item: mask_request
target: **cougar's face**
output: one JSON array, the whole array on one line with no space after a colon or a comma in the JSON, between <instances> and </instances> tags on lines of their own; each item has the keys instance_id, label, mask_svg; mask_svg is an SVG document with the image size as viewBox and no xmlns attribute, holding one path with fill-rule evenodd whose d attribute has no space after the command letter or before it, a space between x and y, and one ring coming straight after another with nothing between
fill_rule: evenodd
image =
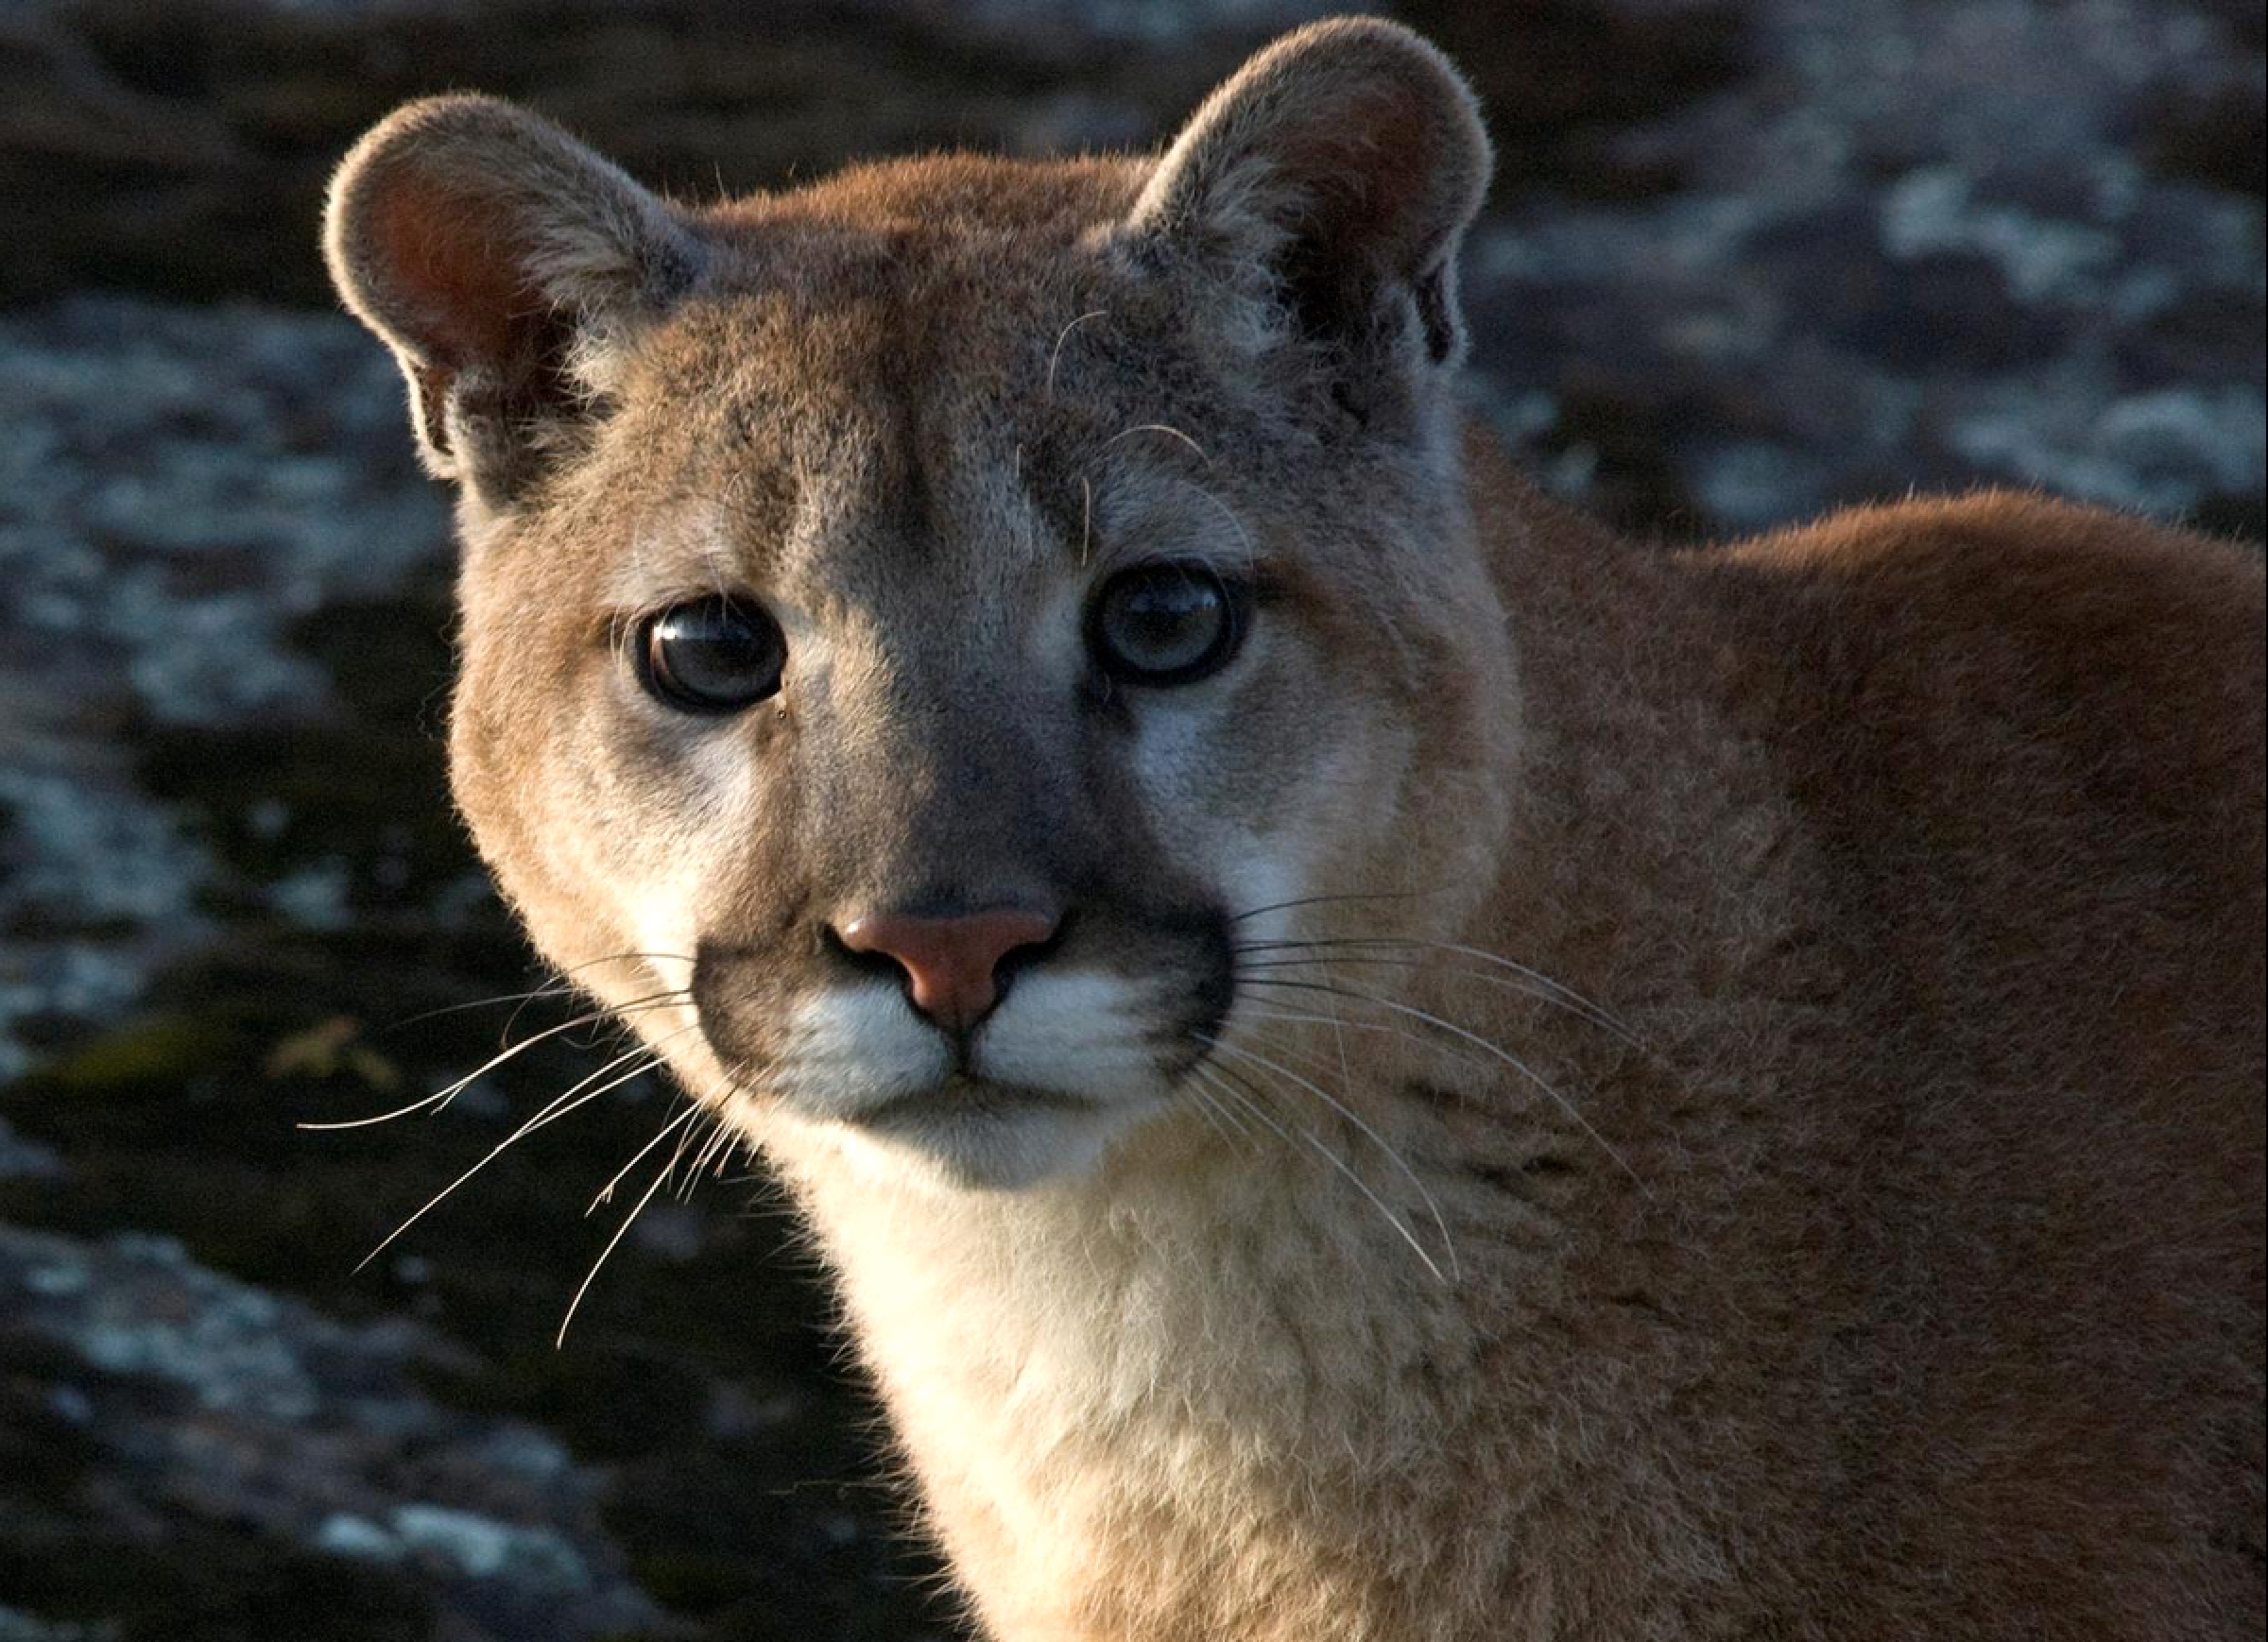
<instances>
[{"instance_id":1,"label":"cougar's face","mask_svg":"<svg viewBox=\"0 0 2268 1642\"><path fill-rule=\"evenodd\" d=\"M756 1138L831 1145L964 1184L1016 1185L1083 1168L1117 1136L1236 1077L1225 1048L1258 1018L1259 966L1299 909L1419 887L1481 893L1493 827L1491 708L1509 679L1500 609L1462 513L1448 388L1461 349L1453 255L1485 194L1488 147L1470 94L1433 49L1393 29L1350 24L1295 38L1211 97L1161 155L1027 163L951 155L857 168L805 188L697 209L659 197L555 125L496 98L453 94L406 104L363 137L332 180L324 252L342 299L397 355L427 467L461 485L463 663L452 724L452 776L483 852L547 957L606 1001Z\"/></svg>"},{"instance_id":2,"label":"cougar's face","mask_svg":"<svg viewBox=\"0 0 2268 1642\"><path fill-rule=\"evenodd\" d=\"M1273 413L1266 390L1201 357L1139 286L1034 269L1022 278L1046 299L1002 308L986 258L850 241L794 283L690 306L626 363L591 455L526 507L475 536L466 575L466 662L454 728L457 785L485 848L548 955L621 1006L692 1082L761 1133L786 1125L961 1183L1011 1187L1087 1166L1116 1136L1237 1074L1215 1048L1243 1027L1240 978L1309 897L1386 888L1424 840L1404 819L1424 770L1455 762L1466 718L1455 643L1418 612L1439 590L1406 522L1426 516L1349 441L1336 452Z\"/></svg>"}]
</instances>

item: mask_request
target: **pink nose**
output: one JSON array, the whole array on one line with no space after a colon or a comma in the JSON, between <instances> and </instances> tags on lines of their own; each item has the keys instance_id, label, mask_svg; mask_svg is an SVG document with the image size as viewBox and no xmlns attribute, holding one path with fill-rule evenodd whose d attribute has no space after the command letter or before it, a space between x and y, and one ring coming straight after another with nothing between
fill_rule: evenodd
<instances>
[{"instance_id":1,"label":"pink nose","mask_svg":"<svg viewBox=\"0 0 2268 1642\"><path fill-rule=\"evenodd\" d=\"M857 918L838 931L843 943L853 951L881 953L895 961L905 973L914 1006L948 1031L966 1031L983 1018L998 1001L998 965L1011 951L1048 941L1059 925L1057 915L1020 909L1003 908L962 915L937 917L890 914Z\"/></svg>"}]
</instances>

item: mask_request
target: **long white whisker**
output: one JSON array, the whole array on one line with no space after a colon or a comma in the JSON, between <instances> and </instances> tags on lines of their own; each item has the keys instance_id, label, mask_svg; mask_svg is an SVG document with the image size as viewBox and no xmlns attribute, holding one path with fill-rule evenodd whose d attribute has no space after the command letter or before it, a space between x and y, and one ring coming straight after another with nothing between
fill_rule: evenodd
<instances>
[{"instance_id":1,"label":"long white whisker","mask_svg":"<svg viewBox=\"0 0 2268 1642\"><path fill-rule=\"evenodd\" d=\"M1239 953L1269 949L1340 948L1397 948L1443 952L1477 961L1531 983L1584 1018L1620 1036L1632 1047L1646 1053L1646 1048L1626 1021L1595 1001L1540 970L1483 949L1463 944L1403 936L1354 936L1242 944L1236 949Z\"/></svg>"},{"instance_id":2,"label":"long white whisker","mask_svg":"<svg viewBox=\"0 0 2268 1642\"><path fill-rule=\"evenodd\" d=\"M555 1338L555 1349L563 1347L564 1337L579 1307L604 1265L636 1221L669 1177L676 1161L675 1157L659 1171L641 1197L626 1216L607 1243L573 1297Z\"/></svg>"},{"instance_id":3,"label":"long white whisker","mask_svg":"<svg viewBox=\"0 0 2268 1642\"><path fill-rule=\"evenodd\" d=\"M635 1001L620 1010L593 1010L508 1048L474 1070L447 1086L402 1107L379 1115L354 1120L296 1122L294 1127L308 1132L330 1132L366 1127L390 1121L429 1107L438 1112L481 1077L550 1036L616 1016L666 1006L666 1001L685 996L679 992Z\"/></svg>"},{"instance_id":4,"label":"long white whisker","mask_svg":"<svg viewBox=\"0 0 2268 1642\"><path fill-rule=\"evenodd\" d=\"M1226 1101L1220 1098L1221 1086L1216 1078L1210 1086L1215 1094L1192 1086L1189 1090L1216 1119L1214 1125L1232 1143L1250 1148L1256 1146L1260 1138L1247 1116L1251 1109L1249 1101Z\"/></svg>"},{"instance_id":5,"label":"long white whisker","mask_svg":"<svg viewBox=\"0 0 2268 1642\"><path fill-rule=\"evenodd\" d=\"M393 1111L364 1119L325 1121L296 1122L295 1127L314 1133L364 1127L392 1120L428 1107L440 1110L477 1079L541 1041L559 1033L605 1019L610 1012L599 1010L587 1013L538 1035L511 1046L475 1069L443 1088Z\"/></svg>"},{"instance_id":6,"label":"long white whisker","mask_svg":"<svg viewBox=\"0 0 2268 1642\"><path fill-rule=\"evenodd\" d=\"M1230 1140L1231 1135L1225 1119L1226 1108L1205 1090L1192 1086L1187 1092L1195 1099L1199 1113L1212 1131L1225 1142Z\"/></svg>"},{"instance_id":7,"label":"long white whisker","mask_svg":"<svg viewBox=\"0 0 2268 1642\"><path fill-rule=\"evenodd\" d=\"M1341 953L1327 957L1277 956L1255 960L1240 954L1236 961L1236 974L1243 975L1313 967L1329 977L1332 966L1414 969L1435 968L1451 979L1483 984L1539 1001L1606 1032L1640 1052L1651 1055L1652 1052L1621 1022L1606 1013L1584 1004L1579 999L1533 978L1519 974L1497 974L1462 966L1439 965L1420 955L1349 955Z\"/></svg>"},{"instance_id":8,"label":"long white whisker","mask_svg":"<svg viewBox=\"0 0 2268 1642\"><path fill-rule=\"evenodd\" d=\"M1420 1196L1440 1233L1453 1279L1462 1275L1453 1238L1436 1198L1400 1152L1354 1111L1320 1086L1267 1056L1224 1042L1201 1033L1193 1035L1218 1052L1228 1054L1271 1071L1312 1093L1369 1139L1405 1176Z\"/></svg>"},{"instance_id":9,"label":"long white whisker","mask_svg":"<svg viewBox=\"0 0 2268 1642\"><path fill-rule=\"evenodd\" d=\"M377 1115L354 1120L294 1122L295 1129L311 1132L334 1132L371 1126L398 1120L427 1108L446 1103L455 1090L445 1089L424 1096L409 1104Z\"/></svg>"},{"instance_id":10,"label":"long white whisker","mask_svg":"<svg viewBox=\"0 0 2268 1642\"><path fill-rule=\"evenodd\" d=\"M696 1180L708 1172L713 1161L720 1172L740 1132L728 1114L719 1110L711 1130L689 1172L689 1180ZM689 1183L685 1197L690 1201L691 1188Z\"/></svg>"},{"instance_id":11,"label":"long white whisker","mask_svg":"<svg viewBox=\"0 0 2268 1642\"><path fill-rule=\"evenodd\" d=\"M1340 1017L1273 1009L1243 999L1235 1005L1238 1016L1249 1018L1332 1027L1345 1032L1365 1032L1390 1035L1429 1053L1449 1054L1468 1064L1478 1064L1480 1058L1458 1045L1431 1042L1407 1027L1394 1022L1346 1019ZM1257 978L1251 983L1257 985L1269 983Z\"/></svg>"},{"instance_id":12,"label":"long white whisker","mask_svg":"<svg viewBox=\"0 0 2268 1642\"><path fill-rule=\"evenodd\" d=\"M356 1265L357 1272L365 1268L421 1219L519 1140L662 1064L660 1046L698 1028L696 1022L673 1032L650 1049L642 1047L616 1057L549 1103L395 1228ZM589 1085L630 1062L628 1069L585 1093L579 1093Z\"/></svg>"},{"instance_id":13,"label":"long white whisker","mask_svg":"<svg viewBox=\"0 0 2268 1642\"><path fill-rule=\"evenodd\" d=\"M680 1137L665 1174L674 1178L691 1144L697 1125L689 1125ZM684 1174L685 1186L676 1194L680 1203L689 1203L691 1194L700 1176L698 1167L688 1167Z\"/></svg>"},{"instance_id":14,"label":"long white whisker","mask_svg":"<svg viewBox=\"0 0 2268 1642\"><path fill-rule=\"evenodd\" d=\"M1349 1058L1344 1016L1335 998L1328 1001L1327 1009L1332 1019L1333 1041L1337 1053L1343 1088L1351 1088L1354 1081ZM1326 979L1335 983L1335 978L1326 966L1324 972ZM1445 1225L1443 1229L1445 1246L1449 1241ZM1452 1249L1452 1268L1456 1262ZM1435 1217L1439 1221L1437 1208Z\"/></svg>"},{"instance_id":15,"label":"long white whisker","mask_svg":"<svg viewBox=\"0 0 2268 1642\"><path fill-rule=\"evenodd\" d=\"M1573 1103L1526 1063L1490 1040L1421 1009L1370 994L1312 983L1253 979L1248 984L1332 993L1421 1021L1469 1044L1509 1067L1548 1095L1650 1198L1653 1194L1645 1181Z\"/></svg>"},{"instance_id":16,"label":"long white whisker","mask_svg":"<svg viewBox=\"0 0 2268 1642\"><path fill-rule=\"evenodd\" d=\"M1246 1114L1263 1124L1289 1145L1293 1139L1292 1135L1273 1120L1253 1098L1234 1087L1226 1081L1226 1069L1209 1066L1200 1060L1189 1069L1192 1073L1201 1078L1217 1096L1216 1108L1225 1112L1231 1109Z\"/></svg>"},{"instance_id":17,"label":"long white whisker","mask_svg":"<svg viewBox=\"0 0 2268 1642\"><path fill-rule=\"evenodd\" d=\"M682 954L635 951L611 954L558 971L550 981L533 990L499 995L441 1006L387 1022L380 1030L388 1032L446 1016L509 1003L520 1005L544 998L570 995L576 988L570 977L604 965L655 959L692 964L695 960Z\"/></svg>"},{"instance_id":18,"label":"long white whisker","mask_svg":"<svg viewBox=\"0 0 2268 1642\"><path fill-rule=\"evenodd\" d=\"M586 1219L603 1205L610 1201L615 1190L625 1176L675 1132L684 1127L703 1110L699 1105L688 1105L684 1110L672 1119L626 1163L596 1194L585 1211ZM675 1170L675 1158L670 1170Z\"/></svg>"},{"instance_id":19,"label":"long white whisker","mask_svg":"<svg viewBox=\"0 0 2268 1642\"><path fill-rule=\"evenodd\" d=\"M681 954L656 952L624 952L590 961L560 971L557 984L566 993L575 989L570 978L605 965L628 961L662 960L693 966L697 960ZM533 997L521 1002L507 1019L503 1030L507 1036L528 1002L533 1001ZM677 989L682 992L689 996L689 989Z\"/></svg>"},{"instance_id":20,"label":"long white whisker","mask_svg":"<svg viewBox=\"0 0 2268 1642\"><path fill-rule=\"evenodd\" d=\"M1437 1281L1449 1280L1416 1234L1383 1199L1320 1138L1288 1116L1298 1139L1304 1140L1371 1204ZM1260 1103L1248 1095L1241 1095L1237 1102L1290 1145L1295 1136L1268 1115ZM1220 1081L1214 1073L1229 1076L1226 1069L1208 1067L1201 1062L1190 1069L1225 1092L1235 1094L1227 1083Z\"/></svg>"},{"instance_id":21,"label":"long white whisker","mask_svg":"<svg viewBox=\"0 0 2268 1642\"><path fill-rule=\"evenodd\" d=\"M1403 892L1355 892L1312 895L1246 909L1229 916L1227 921L1234 925L1268 913L1323 904L1354 901L1418 898L1440 892L1432 890Z\"/></svg>"}]
</instances>

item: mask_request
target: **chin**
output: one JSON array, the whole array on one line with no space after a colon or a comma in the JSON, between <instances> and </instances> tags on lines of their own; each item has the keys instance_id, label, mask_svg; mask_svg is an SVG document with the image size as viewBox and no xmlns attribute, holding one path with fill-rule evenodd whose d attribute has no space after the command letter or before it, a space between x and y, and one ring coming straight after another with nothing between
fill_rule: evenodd
<instances>
[{"instance_id":1,"label":"chin","mask_svg":"<svg viewBox=\"0 0 2268 1642\"><path fill-rule=\"evenodd\" d=\"M1116 1140L1163 1107L1163 1101L1152 1098L1106 1102L1053 1091L957 1077L933 1090L896 1099L855 1120L829 1121L848 1157L901 1185L909 1183L948 1191L1022 1192L1091 1172Z\"/></svg>"}]
</instances>

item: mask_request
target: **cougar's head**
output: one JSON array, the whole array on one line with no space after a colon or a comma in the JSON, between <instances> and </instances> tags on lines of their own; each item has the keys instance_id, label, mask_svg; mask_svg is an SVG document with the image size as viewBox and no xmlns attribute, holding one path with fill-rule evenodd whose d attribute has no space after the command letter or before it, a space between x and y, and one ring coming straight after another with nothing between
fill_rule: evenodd
<instances>
[{"instance_id":1,"label":"cougar's head","mask_svg":"<svg viewBox=\"0 0 2268 1642\"><path fill-rule=\"evenodd\" d=\"M455 786L483 851L546 956L626 1015L689 1082L761 1138L787 1133L969 1185L1015 1186L1083 1168L1129 1129L1191 1108L1255 1018L1300 1015L1299 993L1250 983L1306 906L1471 882L1502 809L1492 782L1510 662L1461 499L1449 380L1462 347L1452 259L1486 183L1487 150L1469 92L1435 51L1396 26L1357 20L1283 40L1216 93L1160 158L1030 164L949 157L856 170L805 190L694 211L666 203L541 118L492 99L443 97L398 111L349 156L332 191L327 245L341 293L400 357L428 463L461 485L463 659L451 729Z\"/></svg>"}]
</instances>

